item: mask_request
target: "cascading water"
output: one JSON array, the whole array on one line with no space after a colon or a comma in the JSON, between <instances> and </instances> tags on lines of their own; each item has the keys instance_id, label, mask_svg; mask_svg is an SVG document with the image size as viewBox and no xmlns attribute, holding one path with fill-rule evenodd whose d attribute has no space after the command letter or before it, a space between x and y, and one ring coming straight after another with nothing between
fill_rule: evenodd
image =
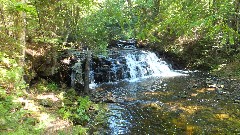
<instances>
[{"instance_id":1,"label":"cascading water","mask_svg":"<svg viewBox=\"0 0 240 135\"><path fill-rule=\"evenodd\" d=\"M153 135L164 134L203 134L205 133L214 134L218 133L223 134L232 134L239 133L239 110L235 108L239 108L239 85L232 85L231 81L222 82L224 89L212 86L208 84L209 82L207 78L208 74L204 74L200 72L189 72L181 71L177 72L171 69L170 65L160 58L157 57L155 53L127 47L111 49L108 57L96 58L93 61L92 75L96 83L100 83L94 89L94 97L95 101L105 102L108 107L108 111L106 112L105 125L100 124L98 125L94 122L94 127L90 127L92 134L120 135L131 134L149 134ZM234 101L230 98L235 95L238 97ZM102 83L103 82L117 82L115 83ZM226 124L229 128L226 130Z\"/></svg>"},{"instance_id":2,"label":"cascading water","mask_svg":"<svg viewBox=\"0 0 240 135\"><path fill-rule=\"evenodd\" d=\"M114 82L125 79L132 80L133 80L144 77L155 76L176 76L181 74L176 72L171 69L169 64L168 64L163 60L157 57L155 53L149 51L145 51L136 49L128 49L130 48L126 49L111 50L108 56L109 57L106 57L94 59L93 66L93 77L96 83L107 82Z\"/></svg>"},{"instance_id":3,"label":"cascading water","mask_svg":"<svg viewBox=\"0 0 240 135\"><path fill-rule=\"evenodd\" d=\"M165 90L167 84L161 84L164 77L179 76L184 75L171 69L171 65L162 59L157 57L157 55L153 52L138 49L132 45L128 46L124 46L120 45L109 50L108 56L99 56L92 59L92 66L91 77L95 84L101 84L94 86L96 94L95 95L97 101L103 101L108 103L107 121L106 126L107 124L106 130L99 134L126 134L137 133L141 132L146 129L144 127L138 128L138 126L142 124L140 123L145 121L142 114L146 114L140 109L146 106L151 105L162 106L163 103L156 98L148 99L146 95L149 92L153 92L159 89ZM118 82L116 83L103 83L105 82ZM150 119L147 115L146 120Z\"/></svg>"},{"instance_id":4,"label":"cascading water","mask_svg":"<svg viewBox=\"0 0 240 135\"><path fill-rule=\"evenodd\" d=\"M147 51L141 51L137 54L127 54L126 57L125 56L127 63L126 61L127 66L130 71L130 79L132 79L149 76L170 76L179 75L179 73L177 73L171 70L170 65L168 64L164 61L158 58L155 53Z\"/></svg>"}]
</instances>

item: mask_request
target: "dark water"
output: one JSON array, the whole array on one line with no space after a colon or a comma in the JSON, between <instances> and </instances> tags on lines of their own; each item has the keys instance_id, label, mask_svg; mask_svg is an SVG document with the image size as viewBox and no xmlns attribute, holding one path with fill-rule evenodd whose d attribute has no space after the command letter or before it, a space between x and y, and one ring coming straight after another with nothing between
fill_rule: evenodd
<instances>
[{"instance_id":1,"label":"dark water","mask_svg":"<svg viewBox=\"0 0 240 135\"><path fill-rule=\"evenodd\" d=\"M135 82L123 81L116 83L108 83L100 85L96 88L96 92L103 97L108 97L105 99L114 103L108 103L108 110L106 118L107 124L104 130L96 131L95 134L101 134L118 135L122 134L137 135L152 135L181 134L185 135L200 134L225 134L229 135L233 134L240 135L240 106L239 102L240 96L240 86L237 81L227 80L217 80L201 73L189 73L189 76L181 76L165 78L163 77L156 77L141 79Z\"/></svg>"}]
</instances>

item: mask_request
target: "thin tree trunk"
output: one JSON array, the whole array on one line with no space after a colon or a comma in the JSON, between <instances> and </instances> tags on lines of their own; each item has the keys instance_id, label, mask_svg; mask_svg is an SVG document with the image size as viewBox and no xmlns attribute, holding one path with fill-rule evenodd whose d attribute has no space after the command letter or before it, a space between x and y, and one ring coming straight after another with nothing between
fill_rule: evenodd
<instances>
[{"instance_id":1,"label":"thin tree trunk","mask_svg":"<svg viewBox=\"0 0 240 135\"><path fill-rule=\"evenodd\" d=\"M23 68L25 65L25 52L26 48L25 50L26 44L26 13L23 11L21 11L20 16L21 16L20 25L20 34L19 32L20 36L20 41L22 48L22 56L20 62L20 64ZM27 2L25 0L21 0L22 4L23 3Z\"/></svg>"},{"instance_id":2,"label":"thin tree trunk","mask_svg":"<svg viewBox=\"0 0 240 135\"><path fill-rule=\"evenodd\" d=\"M91 51L89 50L87 50L87 53L85 66L84 77L85 75L84 80L84 92L85 94L89 94L90 93L89 89L90 79L90 65L91 55Z\"/></svg>"}]
</instances>

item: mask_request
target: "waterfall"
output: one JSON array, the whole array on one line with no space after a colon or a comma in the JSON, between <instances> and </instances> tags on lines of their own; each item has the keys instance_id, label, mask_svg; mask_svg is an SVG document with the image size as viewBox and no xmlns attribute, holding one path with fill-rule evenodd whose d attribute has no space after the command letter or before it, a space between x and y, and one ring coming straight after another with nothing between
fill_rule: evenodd
<instances>
[{"instance_id":1,"label":"waterfall","mask_svg":"<svg viewBox=\"0 0 240 135\"><path fill-rule=\"evenodd\" d=\"M158 58L155 53L147 51L139 51L141 52L136 55L137 54L132 54L130 53L125 56L127 62L126 63L130 71L130 78L133 79L152 75L156 76L160 76L163 74L167 74L165 73L171 74L172 72L169 65L164 61Z\"/></svg>"},{"instance_id":2,"label":"waterfall","mask_svg":"<svg viewBox=\"0 0 240 135\"><path fill-rule=\"evenodd\" d=\"M179 73L178 73L171 69L171 66L165 61L160 58L158 58L156 54L152 52L135 49L126 49L110 50L108 57L99 57L94 59L93 62L93 67L92 69L94 81L97 83L106 82L114 82L125 79L132 80L133 80L144 77L157 76L176 76L181 74Z\"/></svg>"}]
</instances>

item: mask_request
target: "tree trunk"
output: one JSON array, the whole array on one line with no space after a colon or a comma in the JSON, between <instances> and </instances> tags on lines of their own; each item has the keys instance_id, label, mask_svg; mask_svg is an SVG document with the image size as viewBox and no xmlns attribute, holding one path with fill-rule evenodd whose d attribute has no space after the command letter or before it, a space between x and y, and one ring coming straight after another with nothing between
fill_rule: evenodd
<instances>
[{"instance_id":1,"label":"tree trunk","mask_svg":"<svg viewBox=\"0 0 240 135\"><path fill-rule=\"evenodd\" d=\"M24 69L25 63L25 52L26 48L25 50L26 44L26 13L23 11L21 11L20 14L20 20L21 18L20 23L20 33L19 31L20 37L20 42L22 49L22 54L20 62L20 64ZM25 0L21 0L22 3L24 4L26 1ZM23 74L24 76L24 73Z\"/></svg>"},{"instance_id":2,"label":"tree trunk","mask_svg":"<svg viewBox=\"0 0 240 135\"><path fill-rule=\"evenodd\" d=\"M23 48L22 55L23 55L23 59L22 60L24 66L25 58L25 54L26 40L26 14L23 10L21 13L21 19L22 17L21 24L21 34L20 41ZM25 3L25 0L22 0L22 3Z\"/></svg>"},{"instance_id":3,"label":"tree trunk","mask_svg":"<svg viewBox=\"0 0 240 135\"><path fill-rule=\"evenodd\" d=\"M91 55L91 51L89 50L87 50L86 61L85 65L84 78L84 92L85 94L89 94L90 90L89 92L90 77L90 65Z\"/></svg>"}]
</instances>

